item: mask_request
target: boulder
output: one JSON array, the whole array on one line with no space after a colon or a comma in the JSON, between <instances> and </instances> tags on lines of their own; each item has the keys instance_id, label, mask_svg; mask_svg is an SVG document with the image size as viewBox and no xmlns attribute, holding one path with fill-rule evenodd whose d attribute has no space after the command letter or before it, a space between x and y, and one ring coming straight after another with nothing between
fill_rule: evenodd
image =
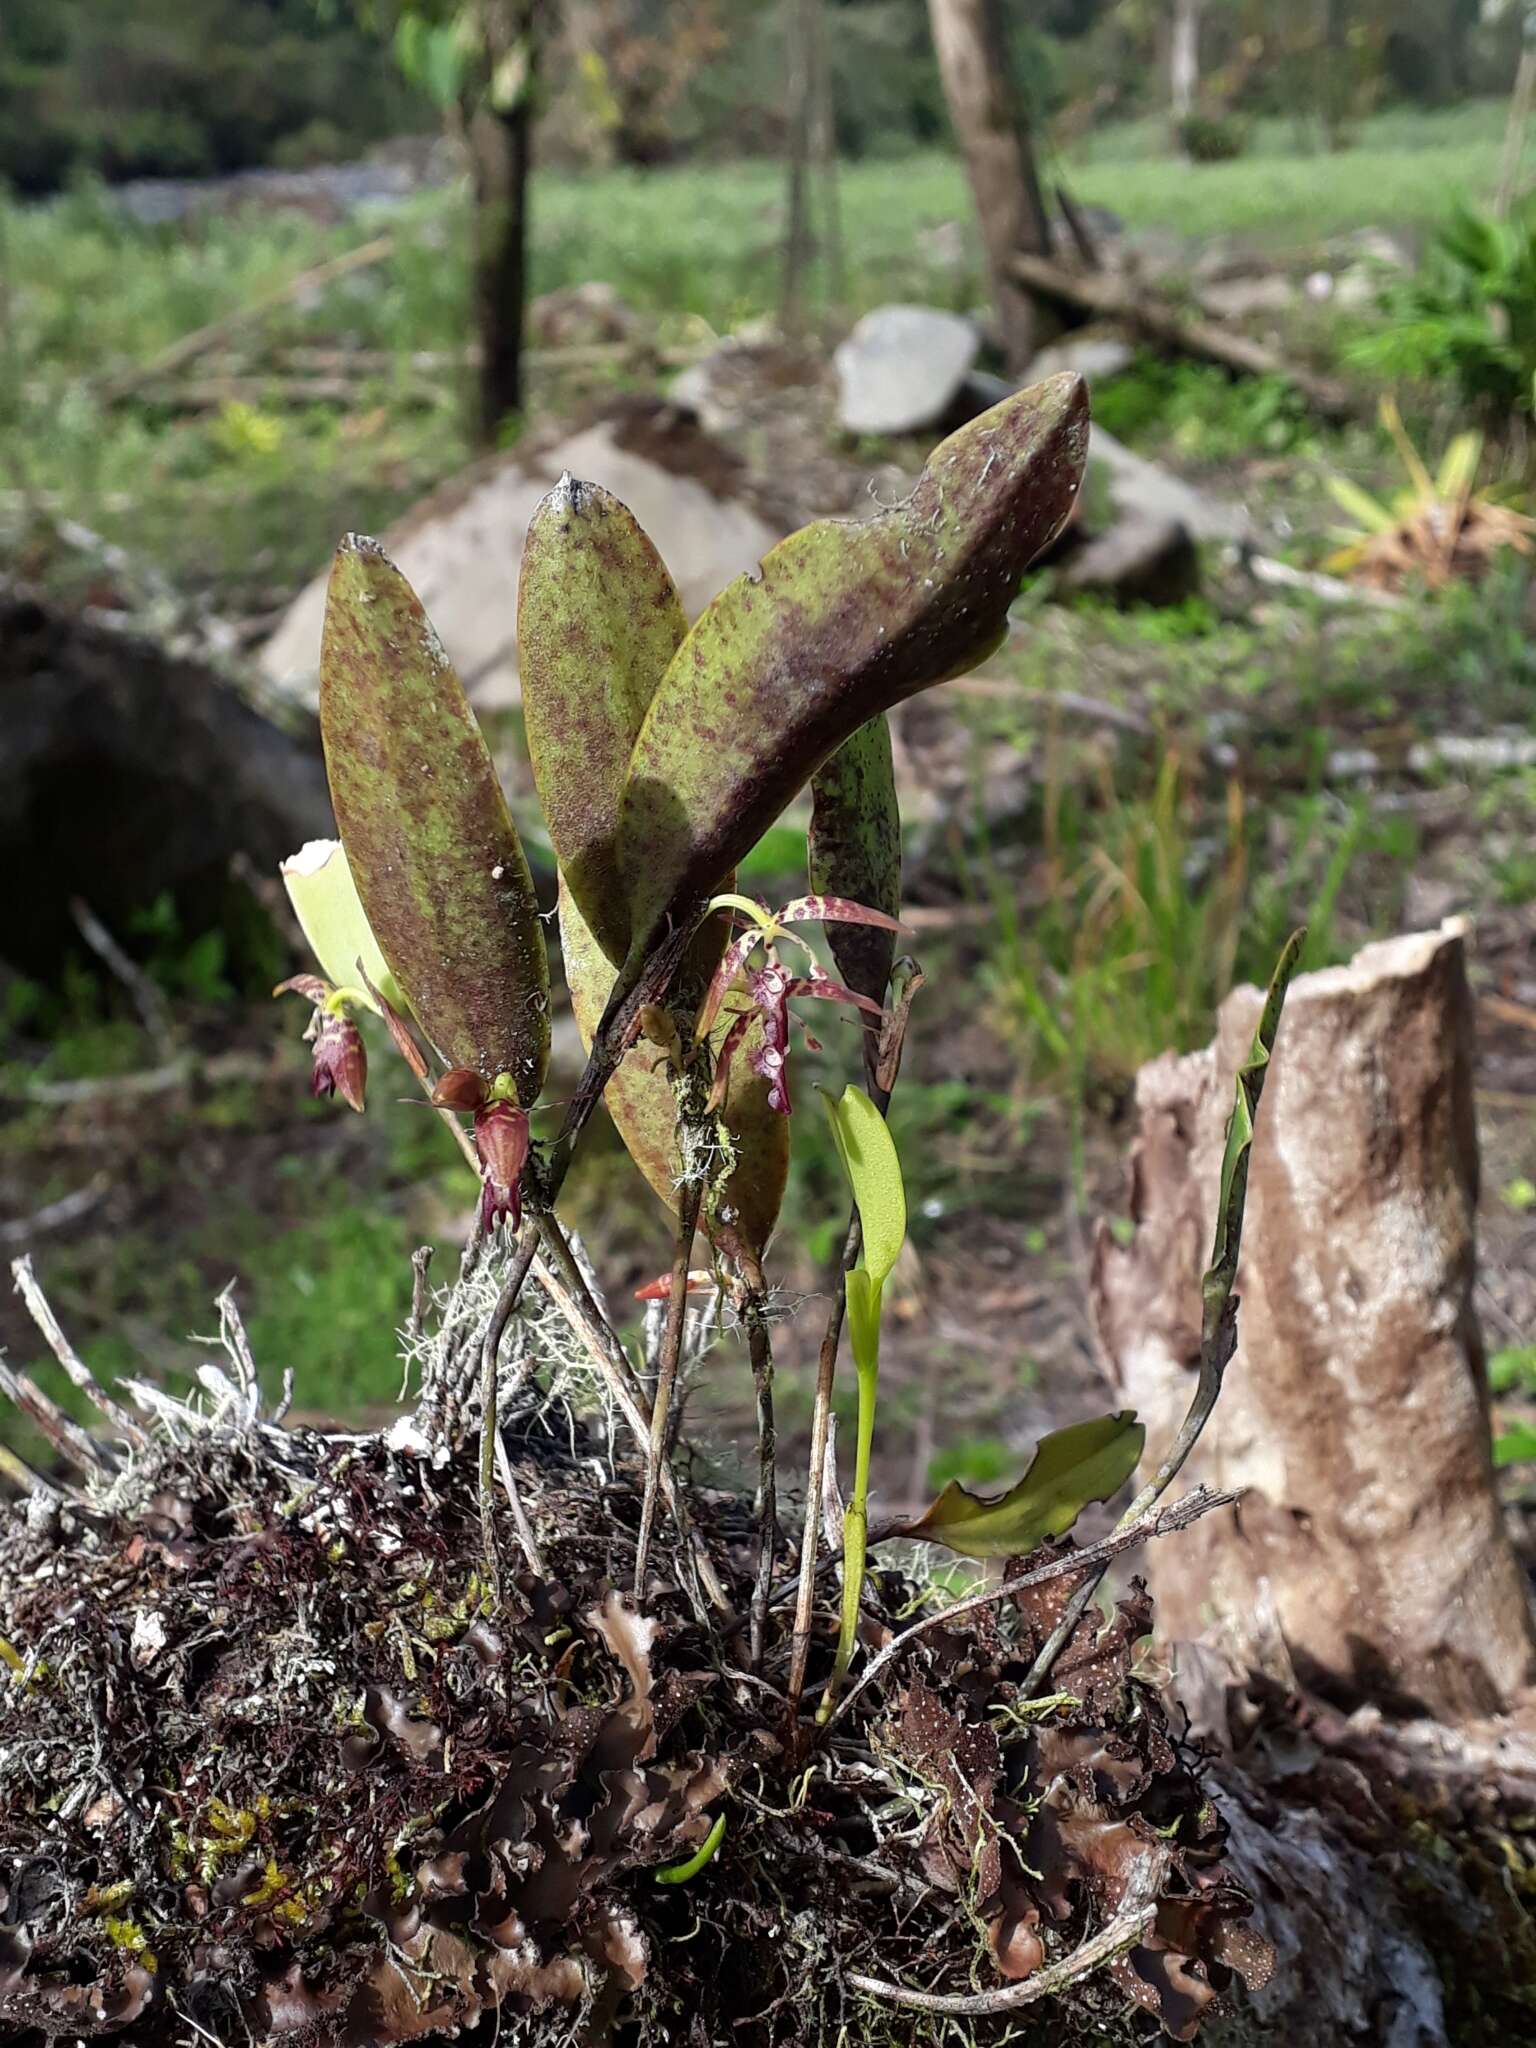
<instances>
[{"instance_id":1,"label":"boulder","mask_svg":"<svg viewBox=\"0 0 1536 2048\"><path fill-rule=\"evenodd\" d=\"M866 315L839 346L834 357L839 389L838 420L844 431L857 434L899 434L920 432L946 421L980 349L980 334L972 322L955 314L922 306L888 305Z\"/></svg>"},{"instance_id":2,"label":"boulder","mask_svg":"<svg viewBox=\"0 0 1536 2048\"><path fill-rule=\"evenodd\" d=\"M506 706L518 700L515 624L516 567L533 510L563 472L604 485L631 508L672 570L691 617L737 575L752 568L789 527L753 492L743 465L681 409L653 399L629 402L582 430L537 449L492 457L446 483L381 538L434 620L472 700L482 707ZM260 653L261 669L283 692L308 705L314 701L328 569L299 594Z\"/></svg>"},{"instance_id":3,"label":"boulder","mask_svg":"<svg viewBox=\"0 0 1536 2048\"><path fill-rule=\"evenodd\" d=\"M1243 507L1200 490L1157 463L1136 454L1097 424L1091 427L1089 465L1102 471L1110 500L1119 516L1176 520L1195 541L1242 542L1253 538L1252 521Z\"/></svg>"},{"instance_id":4,"label":"boulder","mask_svg":"<svg viewBox=\"0 0 1536 2048\"><path fill-rule=\"evenodd\" d=\"M1107 530L1084 541L1064 562L1057 585L1064 593L1101 595L1118 604L1172 605L1182 601L1200 589L1199 555L1188 529L1176 518L1160 513L1132 513L1115 521Z\"/></svg>"},{"instance_id":5,"label":"boulder","mask_svg":"<svg viewBox=\"0 0 1536 2048\"><path fill-rule=\"evenodd\" d=\"M78 939L68 906L79 896L116 932L165 891L175 899L186 930L212 928L225 908L231 862L239 856L268 871L306 840L334 830L313 721L297 718L292 732L268 717L218 667L175 653L106 615L74 614L22 591L0 587L0 717L6 736L0 755L0 869L16 881L0 898L0 959L24 972L48 977Z\"/></svg>"},{"instance_id":6,"label":"boulder","mask_svg":"<svg viewBox=\"0 0 1536 2048\"><path fill-rule=\"evenodd\" d=\"M528 340L532 346L554 348L627 343L642 333L645 324L612 284L598 279L556 289L534 300L528 310Z\"/></svg>"},{"instance_id":7,"label":"boulder","mask_svg":"<svg viewBox=\"0 0 1536 2048\"><path fill-rule=\"evenodd\" d=\"M1084 332L1065 337L1039 353L1030 364L1029 381L1035 381L1064 370L1079 373L1090 386L1123 374L1135 359L1135 349L1129 341L1119 334Z\"/></svg>"}]
</instances>

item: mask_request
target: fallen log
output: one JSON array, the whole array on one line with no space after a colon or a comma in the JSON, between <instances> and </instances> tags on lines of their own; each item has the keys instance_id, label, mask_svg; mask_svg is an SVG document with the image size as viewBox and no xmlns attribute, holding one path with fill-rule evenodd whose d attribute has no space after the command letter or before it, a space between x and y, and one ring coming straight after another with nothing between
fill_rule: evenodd
<instances>
[{"instance_id":1,"label":"fallen log","mask_svg":"<svg viewBox=\"0 0 1536 2048\"><path fill-rule=\"evenodd\" d=\"M1021 252L1012 259L1013 276L1039 294L1079 313L1120 321L1162 349L1212 363L1235 375L1281 377L1290 383L1324 419L1340 423L1362 416L1364 405L1345 385L1291 362L1266 345L1211 321L1182 314L1166 303L1149 296L1145 286L1128 287L1101 273L1084 274L1044 257Z\"/></svg>"}]
</instances>

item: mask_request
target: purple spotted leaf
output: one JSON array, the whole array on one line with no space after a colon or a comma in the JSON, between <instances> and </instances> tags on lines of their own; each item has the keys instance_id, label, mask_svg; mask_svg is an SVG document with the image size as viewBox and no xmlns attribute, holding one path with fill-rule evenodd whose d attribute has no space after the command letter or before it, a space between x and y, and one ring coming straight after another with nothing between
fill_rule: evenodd
<instances>
[{"instance_id":1,"label":"purple spotted leaf","mask_svg":"<svg viewBox=\"0 0 1536 2048\"><path fill-rule=\"evenodd\" d=\"M517 627L521 691L530 758L543 815L562 875L587 924L611 958L622 959L628 922L615 851L621 798L632 752L652 696L687 630L687 618L669 572L631 512L606 489L566 474L535 508L524 544L518 594Z\"/></svg>"},{"instance_id":2,"label":"purple spotted leaf","mask_svg":"<svg viewBox=\"0 0 1536 2048\"><path fill-rule=\"evenodd\" d=\"M813 891L824 897L845 898L898 917L901 901L901 836L890 721L884 713L859 729L817 772L811 783L812 808L807 837L808 873ZM837 969L848 986L881 1004L885 999L895 955L894 930L867 922L849 924L828 916L823 922L827 942ZM873 1089L879 1048L878 1031L871 1026L865 1035L865 1069Z\"/></svg>"},{"instance_id":3,"label":"purple spotted leaf","mask_svg":"<svg viewBox=\"0 0 1536 2048\"><path fill-rule=\"evenodd\" d=\"M624 982L631 987L662 934L692 919L798 791L863 725L904 698L973 667L1000 644L1021 573L1064 524L1077 493L1087 452L1087 403L1082 379L1065 373L1015 395L962 428L934 451L910 499L861 523L826 519L792 535L719 595L692 627L651 698L628 766L615 845L628 919Z\"/></svg>"},{"instance_id":4,"label":"purple spotted leaf","mask_svg":"<svg viewBox=\"0 0 1536 2048\"><path fill-rule=\"evenodd\" d=\"M489 1081L505 1072L518 1101L529 1108L542 1088L549 1048L548 967L530 874L486 745L449 660L414 591L375 541L349 535L337 552L330 582L321 655L320 715L332 799L348 863L369 924L385 960L428 1038L451 1066L471 1069Z\"/></svg>"}]
</instances>

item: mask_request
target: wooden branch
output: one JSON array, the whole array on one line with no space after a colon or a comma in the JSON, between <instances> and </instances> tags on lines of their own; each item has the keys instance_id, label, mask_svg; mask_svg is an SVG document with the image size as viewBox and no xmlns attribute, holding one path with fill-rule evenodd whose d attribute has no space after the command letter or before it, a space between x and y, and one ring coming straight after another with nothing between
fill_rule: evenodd
<instances>
[{"instance_id":1,"label":"wooden branch","mask_svg":"<svg viewBox=\"0 0 1536 2048\"><path fill-rule=\"evenodd\" d=\"M306 292L326 287L343 277L379 263L394 252L394 235L383 235L292 277L286 284L185 335L145 362L109 381L102 395L111 400L126 397L166 374L177 370L219 345L243 327L287 305Z\"/></svg>"},{"instance_id":2,"label":"wooden branch","mask_svg":"<svg viewBox=\"0 0 1536 2048\"><path fill-rule=\"evenodd\" d=\"M1362 416L1362 403L1343 385L1289 362L1268 346L1213 322L1181 314L1165 302L1149 297L1145 287L1130 288L1100 274L1086 275L1038 254L1018 253L1011 260L1013 275L1032 290L1084 314L1120 321L1155 344L1174 353L1210 362L1235 375L1273 375L1287 380L1324 419L1343 422Z\"/></svg>"}]
</instances>

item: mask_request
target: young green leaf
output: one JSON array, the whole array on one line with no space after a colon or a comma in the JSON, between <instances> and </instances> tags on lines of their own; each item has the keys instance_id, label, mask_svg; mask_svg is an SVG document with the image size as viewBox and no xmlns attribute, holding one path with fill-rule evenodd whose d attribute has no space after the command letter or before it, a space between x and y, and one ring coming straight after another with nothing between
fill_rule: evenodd
<instances>
[{"instance_id":1,"label":"young green leaf","mask_svg":"<svg viewBox=\"0 0 1536 2048\"><path fill-rule=\"evenodd\" d=\"M398 1012L406 1006L364 913L342 844L336 840L313 840L281 864L280 873L304 936L329 981L337 987L350 987L370 1009L380 1010L369 985Z\"/></svg>"},{"instance_id":2,"label":"young green leaf","mask_svg":"<svg viewBox=\"0 0 1536 2048\"><path fill-rule=\"evenodd\" d=\"M623 958L628 925L614 849L624 780L647 707L688 626L672 577L629 509L602 487L564 475L535 509L524 546L518 594L517 629L522 697L530 756L539 799L559 865L584 921L614 960Z\"/></svg>"},{"instance_id":3,"label":"young green leaf","mask_svg":"<svg viewBox=\"0 0 1536 2048\"><path fill-rule=\"evenodd\" d=\"M727 1252L740 1248L761 1260L776 1225L788 1178L790 1122L770 1108L768 1083L749 1063L763 1043L762 1024L756 1021L736 1044L730 1059L726 1100L721 1115L737 1161L705 1226ZM627 1052L605 1089L604 1100L625 1147L656 1194L675 1211L682 1167L677 1140L677 1099L664 1059L656 1047L643 1039ZM589 1049L617 973L582 918L569 888L561 885L560 916L564 968L583 1045ZM674 994L686 1009L707 980L723 936L717 919L703 929L686 958ZM709 1035L715 1056L735 1019L724 1010Z\"/></svg>"},{"instance_id":4,"label":"young green leaf","mask_svg":"<svg viewBox=\"0 0 1536 2048\"><path fill-rule=\"evenodd\" d=\"M853 900L896 919L901 906L901 835L889 718L883 713L860 728L811 778L812 810L807 843L809 884L814 895ZM881 927L829 920L823 928L841 979L852 989L883 1006L894 955L894 934Z\"/></svg>"},{"instance_id":5,"label":"young green leaf","mask_svg":"<svg viewBox=\"0 0 1536 2048\"><path fill-rule=\"evenodd\" d=\"M891 1272L906 1234L905 1194L899 1158L886 1121L864 1091L850 1084L841 1098L825 1097L835 1142L859 1211L863 1244L861 1262L877 1292Z\"/></svg>"},{"instance_id":6,"label":"young green leaf","mask_svg":"<svg viewBox=\"0 0 1536 2048\"><path fill-rule=\"evenodd\" d=\"M1027 1555L1046 1539L1068 1532L1087 1503L1107 1500L1127 1481L1140 1458L1146 1431L1126 1412L1069 1426L1042 1438L1024 1479L996 1500L977 1497L952 1480L920 1519L902 1532L914 1539L938 1543L977 1560Z\"/></svg>"},{"instance_id":7,"label":"young green leaf","mask_svg":"<svg viewBox=\"0 0 1536 2048\"><path fill-rule=\"evenodd\" d=\"M1012 397L962 428L934 451L910 499L861 523L825 519L792 535L722 593L696 622L654 694L635 745L621 807L617 851L630 911L626 974L633 977L667 926L691 918L817 769L865 723L907 696L974 666L999 644L1023 569L1060 529L1076 496L1087 448L1087 403L1081 378L1065 373Z\"/></svg>"},{"instance_id":8,"label":"young green leaf","mask_svg":"<svg viewBox=\"0 0 1536 2048\"><path fill-rule=\"evenodd\" d=\"M376 542L350 535L337 550L329 591L321 655L320 716L332 800L358 895L386 962L427 1035L450 1066L469 1068L489 1079L507 1072L521 1105L531 1107L543 1083L549 1048L548 967L531 877L486 745L446 653L415 594Z\"/></svg>"},{"instance_id":9,"label":"young green leaf","mask_svg":"<svg viewBox=\"0 0 1536 2048\"><path fill-rule=\"evenodd\" d=\"M1228 1315L1235 1285L1255 1120L1289 985L1299 963L1307 935L1304 927L1292 933L1275 965L1249 1055L1236 1075L1233 1112L1228 1124L1220 1175L1217 1217L1210 1265L1201 1280L1206 1344L1214 1344L1218 1325Z\"/></svg>"}]
</instances>

